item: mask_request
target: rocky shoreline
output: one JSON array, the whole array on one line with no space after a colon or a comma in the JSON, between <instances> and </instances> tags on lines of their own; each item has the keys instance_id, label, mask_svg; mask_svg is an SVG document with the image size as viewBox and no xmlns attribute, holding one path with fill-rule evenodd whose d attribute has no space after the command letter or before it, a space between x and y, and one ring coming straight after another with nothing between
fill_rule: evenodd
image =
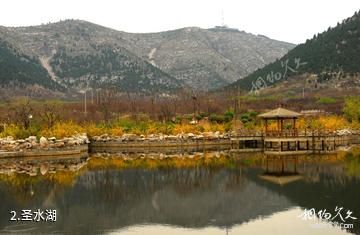
<instances>
[{"instance_id":1,"label":"rocky shoreline","mask_svg":"<svg viewBox=\"0 0 360 235\"><path fill-rule=\"evenodd\" d=\"M111 146L111 143L120 144L119 146L127 146L131 147L135 144L138 148L142 146L147 147L153 144L155 146L168 146L168 144L179 145L185 142L190 144L194 144L200 141L207 141L210 143L215 143L222 140L230 141L232 133L208 132L197 134L189 133L176 135L154 134L147 135L125 134L121 136L113 136L106 134L89 138L86 133L79 134L69 137L58 139L54 137L47 138L43 136L39 138L34 135L24 139L15 139L10 136L4 138L0 138L0 157L17 157L53 155L67 155L74 154L86 151L89 144L94 146L98 145L102 146Z\"/></svg>"},{"instance_id":2,"label":"rocky shoreline","mask_svg":"<svg viewBox=\"0 0 360 235\"><path fill-rule=\"evenodd\" d=\"M87 146L90 142L90 141L85 133L74 135L74 136L58 139L54 137L47 138L43 137L38 138L35 136L31 136L27 138L23 139L19 139L15 140L13 137L9 136L4 138L0 138L0 157L14 157L43 155L66 155L80 153L88 150Z\"/></svg>"},{"instance_id":3,"label":"rocky shoreline","mask_svg":"<svg viewBox=\"0 0 360 235\"><path fill-rule=\"evenodd\" d=\"M107 134L104 134L100 136L95 136L91 138L91 142L114 142L112 141L121 142L153 142L176 141L180 141L213 140L230 139L234 133L222 133L218 132L204 132L199 134L189 133L184 133L176 135L154 134L147 135L125 134L121 136L111 136Z\"/></svg>"},{"instance_id":4,"label":"rocky shoreline","mask_svg":"<svg viewBox=\"0 0 360 235\"><path fill-rule=\"evenodd\" d=\"M0 138L0 158L9 157L46 156L71 155L87 152L93 148L121 148L134 147L138 148L159 147L172 147L201 146L222 145L231 146L231 139L238 134L234 132L222 133L218 132L205 132L197 134L191 133L183 133L175 135L155 134L143 135L139 135L127 133L120 136L112 136L108 134L104 134L99 136L93 136L89 138L86 133L77 134L69 137L58 139L54 137L49 138L32 136L24 139L18 139L16 140L10 136L4 138ZM338 136L350 136L355 134L347 130L347 132L341 131L338 133L333 133ZM259 137L262 133L256 133Z\"/></svg>"}]
</instances>

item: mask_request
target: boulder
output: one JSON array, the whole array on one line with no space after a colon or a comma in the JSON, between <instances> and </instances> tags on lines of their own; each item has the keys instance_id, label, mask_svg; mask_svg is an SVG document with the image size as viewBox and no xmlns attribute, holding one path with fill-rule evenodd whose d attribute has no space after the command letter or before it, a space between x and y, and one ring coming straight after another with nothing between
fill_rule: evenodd
<instances>
[{"instance_id":1,"label":"boulder","mask_svg":"<svg viewBox=\"0 0 360 235\"><path fill-rule=\"evenodd\" d=\"M79 141L74 139L73 140L69 140L67 143L68 146L72 146L79 145Z\"/></svg>"},{"instance_id":2,"label":"boulder","mask_svg":"<svg viewBox=\"0 0 360 235\"><path fill-rule=\"evenodd\" d=\"M110 135L106 134L103 134L99 137L102 139L104 139L108 137Z\"/></svg>"},{"instance_id":3,"label":"boulder","mask_svg":"<svg viewBox=\"0 0 360 235\"><path fill-rule=\"evenodd\" d=\"M196 134L195 139L200 140L204 139L204 135L200 134L201 135L197 135Z\"/></svg>"},{"instance_id":4,"label":"boulder","mask_svg":"<svg viewBox=\"0 0 360 235\"><path fill-rule=\"evenodd\" d=\"M30 136L24 140L28 141L26 142L37 142L37 137L35 136Z\"/></svg>"},{"instance_id":5,"label":"boulder","mask_svg":"<svg viewBox=\"0 0 360 235\"><path fill-rule=\"evenodd\" d=\"M60 142L57 142L54 144L55 148L61 148L65 146L65 143L62 141L58 141Z\"/></svg>"},{"instance_id":6,"label":"boulder","mask_svg":"<svg viewBox=\"0 0 360 235\"><path fill-rule=\"evenodd\" d=\"M9 141L13 141L14 139L15 138L11 136L7 136L7 137L3 139L7 142Z\"/></svg>"},{"instance_id":7,"label":"boulder","mask_svg":"<svg viewBox=\"0 0 360 235\"><path fill-rule=\"evenodd\" d=\"M165 136L165 139L168 140L176 140L179 138L177 136L173 135L172 135Z\"/></svg>"},{"instance_id":8,"label":"boulder","mask_svg":"<svg viewBox=\"0 0 360 235\"><path fill-rule=\"evenodd\" d=\"M27 142L26 141L22 139L19 139L15 141L20 144Z\"/></svg>"},{"instance_id":9,"label":"boulder","mask_svg":"<svg viewBox=\"0 0 360 235\"><path fill-rule=\"evenodd\" d=\"M219 138L217 137L219 136L212 132L204 132L203 134L205 138L206 139L211 140Z\"/></svg>"},{"instance_id":10,"label":"boulder","mask_svg":"<svg viewBox=\"0 0 360 235\"><path fill-rule=\"evenodd\" d=\"M28 143L24 143L23 146L23 148L27 149L31 149L33 147L32 144L27 142Z\"/></svg>"},{"instance_id":11,"label":"boulder","mask_svg":"<svg viewBox=\"0 0 360 235\"><path fill-rule=\"evenodd\" d=\"M123 134L122 137L124 140L133 141L137 139L137 135L135 134Z\"/></svg>"},{"instance_id":12,"label":"boulder","mask_svg":"<svg viewBox=\"0 0 360 235\"><path fill-rule=\"evenodd\" d=\"M195 134L191 133L187 133L187 135L186 133L187 137L191 139L195 137Z\"/></svg>"},{"instance_id":13,"label":"boulder","mask_svg":"<svg viewBox=\"0 0 360 235\"><path fill-rule=\"evenodd\" d=\"M42 136L39 141L40 147L44 147L48 146L48 140L44 137Z\"/></svg>"}]
</instances>

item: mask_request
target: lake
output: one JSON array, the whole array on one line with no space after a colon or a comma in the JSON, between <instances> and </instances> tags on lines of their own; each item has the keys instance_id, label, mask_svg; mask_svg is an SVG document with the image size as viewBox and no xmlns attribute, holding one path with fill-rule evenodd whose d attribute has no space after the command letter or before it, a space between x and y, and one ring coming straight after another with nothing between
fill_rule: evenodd
<instances>
[{"instance_id":1,"label":"lake","mask_svg":"<svg viewBox=\"0 0 360 235\"><path fill-rule=\"evenodd\" d=\"M360 150L328 156L303 156L282 161L278 159L268 159L258 154L231 154L225 151L173 155L159 154L97 154L82 158L53 160L1 160L0 165L0 233L11 234L167 234L360 234ZM31 220L40 220L34 216L44 211L44 217L56 211L56 220L25 221L25 214L25 210L31 210Z\"/></svg>"}]
</instances>

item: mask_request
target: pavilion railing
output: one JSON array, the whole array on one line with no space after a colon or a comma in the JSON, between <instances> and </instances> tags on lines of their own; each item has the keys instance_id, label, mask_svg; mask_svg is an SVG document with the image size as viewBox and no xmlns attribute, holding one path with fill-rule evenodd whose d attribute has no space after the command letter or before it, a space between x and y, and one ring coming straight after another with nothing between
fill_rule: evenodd
<instances>
[{"instance_id":1,"label":"pavilion railing","mask_svg":"<svg viewBox=\"0 0 360 235\"><path fill-rule=\"evenodd\" d=\"M333 132L321 130L304 130L292 129L290 130L286 130L280 131L274 130L260 131L242 130L238 130L237 129L236 134L232 135L232 137L286 137L302 137L323 136L333 136L334 134Z\"/></svg>"}]
</instances>

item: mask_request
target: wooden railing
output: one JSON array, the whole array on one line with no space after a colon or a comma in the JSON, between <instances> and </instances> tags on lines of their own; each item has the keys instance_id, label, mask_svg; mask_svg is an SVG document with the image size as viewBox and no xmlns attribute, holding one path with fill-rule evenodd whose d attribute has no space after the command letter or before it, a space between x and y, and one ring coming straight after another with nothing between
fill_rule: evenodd
<instances>
[{"instance_id":1,"label":"wooden railing","mask_svg":"<svg viewBox=\"0 0 360 235\"><path fill-rule=\"evenodd\" d=\"M260 131L242 130L238 130L235 135L232 135L232 137L258 137L262 136L267 137L302 137L323 136L332 136L335 134L332 132L320 130L306 130L308 131L303 130L291 129L292 130L275 131L277 130Z\"/></svg>"},{"instance_id":2,"label":"wooden railing","mask_svg":"<svg viewBox=\"0 0 360 235\"><path fill-rule=\"evenodd\" d=\"M298 132L295 128L295 130L292 129L292 130L275 131L269 131L269 130L265 132L265 136L270 137L294 137L298 136Z\"/></svg>"}]
</instances>

